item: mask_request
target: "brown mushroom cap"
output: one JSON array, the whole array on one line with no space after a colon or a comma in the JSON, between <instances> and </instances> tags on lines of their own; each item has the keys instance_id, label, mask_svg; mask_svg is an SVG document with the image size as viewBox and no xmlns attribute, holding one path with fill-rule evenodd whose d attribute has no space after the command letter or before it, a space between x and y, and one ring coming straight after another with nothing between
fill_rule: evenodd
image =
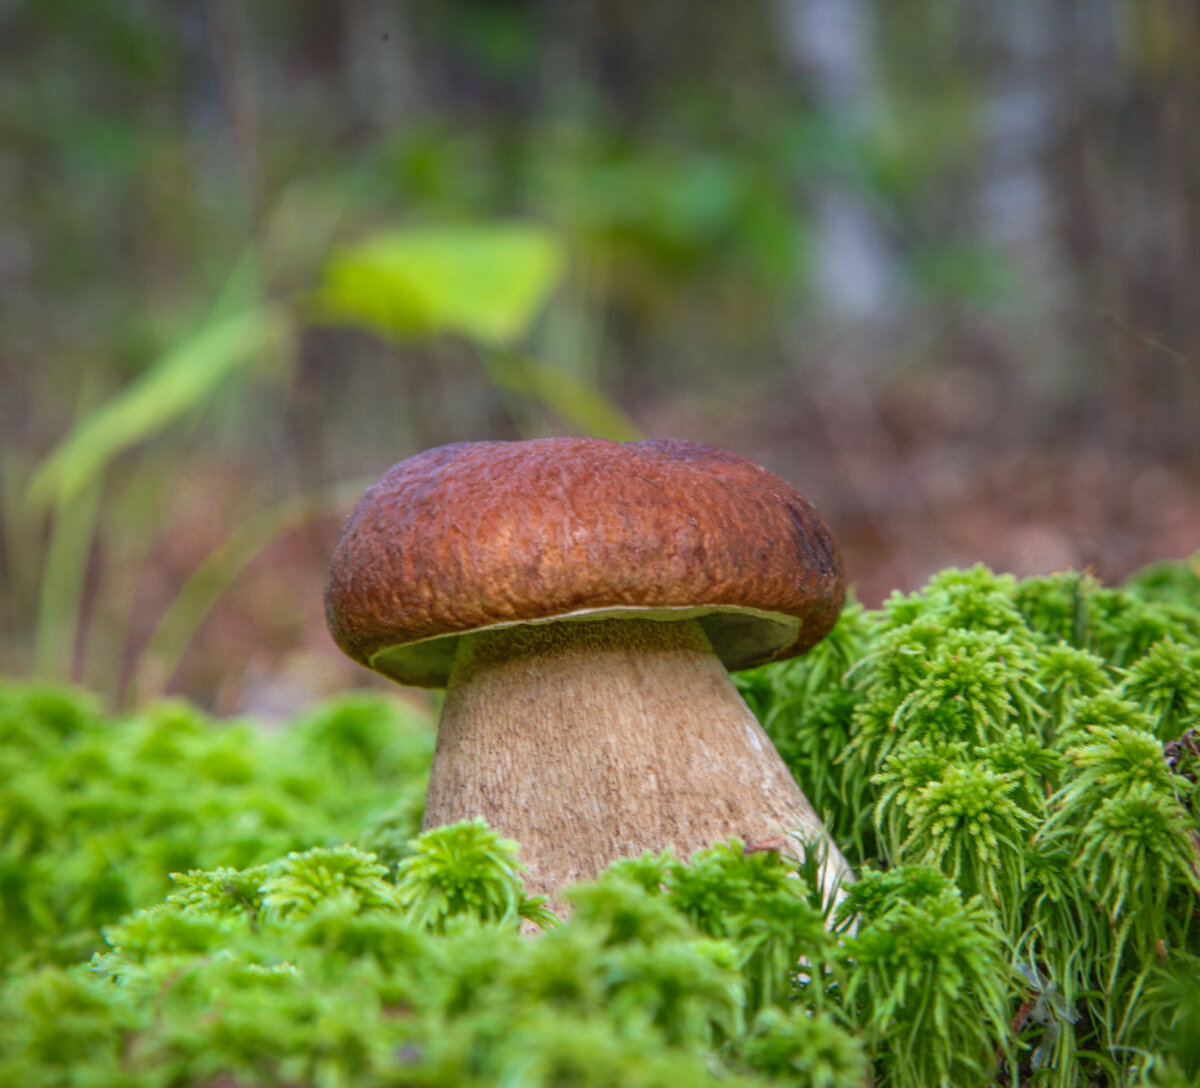
<instances>
[{"instance_id":1,"label":"brown mushroom cap","mask_svg":"<svg viewBox=\"0 0 1200 1088\"><path fill-rule=\"evenodd\" d=\"M668 619L697 618L725 667L734 670L801 654L831 629L844 601L843 570L837 546L814 508L790 486L755 463L723 449L679 441L646 441L625 444L589 438L549 438L529 441L465 443L431 449L394 466L368 490L352 514L335 551L325 594L329 630L346 654L406 685L445 686L459 635L501 625L621 616Z\"/></svg>"}]
</instances>

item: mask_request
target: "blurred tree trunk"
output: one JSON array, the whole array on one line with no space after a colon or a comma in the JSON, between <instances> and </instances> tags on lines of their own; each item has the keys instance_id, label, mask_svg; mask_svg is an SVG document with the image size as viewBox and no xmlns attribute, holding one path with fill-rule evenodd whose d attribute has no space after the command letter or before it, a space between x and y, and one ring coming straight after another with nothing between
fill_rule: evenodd
<instances>
[{"instance_id":1,"label":"blurred tree trunk","mask_svg":"<svg viewBox=\"0 0 1200 1088\"><path fill-rule=\"evenodd\" d=\"M873 0L777 0L775 7L782 32L781 41L799 86L816 104L835 131L837 143L848 151L839 158L850 161L864 137L879 90L874 43L875 16ZM878 323L895 314L898 288L891 245L880 212L854 176L833 176L820 180L811 196L815 228L814 284L824 311L844 323Z\"/></svg>"},{"instance_id":2,"label":"blurred tree trunk","mask_svg":"<svg viewBox=\"0 0 1200 1088\"><path fill-rule=\"evenodd\" d=\"M1193 467L1200 467L1200 450L1196 438L1200 404L1200 182L1200 7L1189 0L1147 0L1135 5L1115 5L1111 20L1121 25L1121 49L1116 67L1122 82L1117 103L1096 99L1088 116L1088 153L1105 155L1109 174L1093 205L1106 222L1095 224L1096 235L1110 244L1104 258L1105 270L1120 270L1115 283L1105 283L1099 317L1105 323L1109 346L1121 363L1116 375L1118 389L1127 406L1125 430L1155 452L1187 457ZM1117 136L1105 145L1097 136L1107 130Z\"/></svg>"},{"instance_id":3,"label":"blurred tree trunk","mask_svg":"<svg viewBox=\"0 0 1200 1088\"><path fill-rule=\"evenodd\" d=\"M1068 58L1085 51L1091 61L1104 62L1092 52L1103 43L1076 37L1064 38L1077 0L1048 5L1040 0L1009 0L980 5L968 31L983 79L978 163L968 200L978 241L1004 259L1010 292L1021 318L1007 334L1011 342L1003 353L1004 385L1015 405L1026 407L1013 419L1011 439L1023 432L1041 432L1051 423L1057 409L1080 388L1080 360L1074 356L1061 316L1077 307L1076 281L1063 248L1064 192L1061 151L1064 129L1074 94Z\"/></svg>"},{"instance_id":4,"label":"blurred tree trunk","mask_svg":"<svg viewBox=\"0 0 1200 1088\"><path fill-rule=\"evenodd\" d=\"M421 106L421 81L412 44L412 5L392 0L359 0L341 7L345 37L343 69L349 100L358 116L372 132L384 134L399 126L412 121Z\"/></svg>"},{"instance_id":5,"label":"blurred tree trunk","mask_svg":"<svg viewBox=\"0 0 1200 1088\"><path fill-rule=\"evenodd\" d=\"M879 505L870 493L875 466L891 465L890 491L924 515L911 520L912 549L930 559L941 554L942 544L934 517L915 478L905 470L903 456L881 416L882 391L898 361L894 331L908 316L909 301L882 207L865 186L864 156L885 87L876 42L878 15L874 0L776 0L775 7L790 70L802 94L814 103L833 135L835 170L826 173L806 194L814 234L812 285L820 319L814 331L810 311L802 327L791 329L793 355L809 355L822 332L834 331L804 382L804 397L816 408L812 414L848 507L879 512ZM882 522L875 522L872 529L885 532Z\"/></svg>"}]
</instances>

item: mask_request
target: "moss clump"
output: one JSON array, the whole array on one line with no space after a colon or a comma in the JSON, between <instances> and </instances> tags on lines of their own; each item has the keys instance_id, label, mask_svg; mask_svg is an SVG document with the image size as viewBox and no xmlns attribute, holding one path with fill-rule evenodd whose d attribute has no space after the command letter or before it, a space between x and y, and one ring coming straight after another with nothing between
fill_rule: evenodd
<instances>
[{"instance_id":1,"label":"moss clump","mask_svg":"<svg viewBox=\"0 0 1200 1088\"><path fill-rule=\"evenodd\" d=\"M121 719L106 718L79 692L0 682L0 971L20 960L73 962L102 945L99 929L134 908L154 903L170 890L169 873L204 868L252 866L307 847L351 841L365 832L386 841L379 824L388 823L391 837L404 842L418 830L433 741L432 724L396 701L354 695L325 704L284 731L269 734L246 723L217 724L189 705L170 701Z\"/></svg>"},{"instance_id":2,"label":"moss clump","mask_svg":"<svg viewBox=\"0 0 1200 1088\"><path fill-rule=\"evenodd\" d=\"M0 1002L0 1083L73 1084L84 1069L90 1085L240 1084L589 1085L769 1084L756 1070L792 1072L791 1083L847 1088L860 1084L867 1065L862 1046L830 1013L811 1020L796 997L811 985L827 988L833 976L800 984L796 963L810 947L827 956L832 943L802 881L794 880L778 855L743 854L739 843L697 857L695 864L750 892L723 926L731 935L715 940L691 924L678 882L686 867L671 858L660 859L667 884L653 892L615 872L573 892L580 907L570 922L556 926L542 905L522 896L514 847L479 823L426 831L394 871L352 846L314 848L250 870L219 870L178 875L174 894L106 929L107 950L84 965L43 967L12 978ZM522 919L551 926L536 942L518 936ZM798 1049L811 1039L820 1052Z\"/></svg>"},{"instance_id":3,"label":"moss clump","mask_svg":"<svg viewBox=\"0 0 1200 1088\"><path fill-rule=\"evenodd\" d=\"M827 815L834 835L861 868L925 866L951 880L966 902L984 908L1003 935L1003 957L1022 978L1009 1010L1013 1039L995 1023L987 1029L993 1049L1011 1046L1005 1075L1057 1086L1123 1084L1200 1072L1184 1041L1183 1018L1150 999L1200 951L1200 828L1194 808L1196 731L1200 724L1200 591L1193 562L1157 566L1116 591L1074 572L1019 581L981 567L941 572L920 593L893 596L878 612L849 609L831 639L802 659L739 678L803 787ZM874 1045L885 1084L971 1083L971 1070L949 1073L929 1055L913 1015L902 1016L898 1039ZM866 956L856 961L857 1014L877 1032L887 995L881 973L865 991ZM932 1007L965 975L957 969L926 988ZM892 962L895 1001L902 1007L913 991ZM975 1061L982 1042L955 1047L956 1061ZM873 886L868 878L852 894L855 903ZM1191 1002L1200 1001L1200 977L1193 977Z\"/></svg>"}]
</instances>

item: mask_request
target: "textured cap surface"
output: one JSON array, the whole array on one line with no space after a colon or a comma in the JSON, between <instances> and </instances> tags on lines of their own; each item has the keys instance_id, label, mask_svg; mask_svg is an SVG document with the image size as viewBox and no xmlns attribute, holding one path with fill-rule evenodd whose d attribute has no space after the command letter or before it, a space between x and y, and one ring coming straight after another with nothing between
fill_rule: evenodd
<instances>
[{"instance_id":1,"label":"textured cap surface","mask_svg":"<svg viewBox=\"0 0 1200 1088\"><path fill-rule=\"evenodd\" d=\"M845 598L842 565L836 545L814 508L791 487L759 465L723 449L676 441L612 442L598 439L552 438L520 442L467 443L434 448L395 465L368 490L350 517L335 553L325 590L329 631L346 654L404 683L435 687L445 684L459 634L503 624L630 614L666 619L696 616L727 668L738 669L802 653L826 635Z\"/></svg>"}]
</instances>

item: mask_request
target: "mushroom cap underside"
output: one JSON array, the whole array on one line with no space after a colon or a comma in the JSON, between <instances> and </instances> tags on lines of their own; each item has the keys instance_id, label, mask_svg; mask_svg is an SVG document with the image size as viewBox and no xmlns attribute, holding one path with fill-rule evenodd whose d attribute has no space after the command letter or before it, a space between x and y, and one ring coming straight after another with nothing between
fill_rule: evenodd
<instances>
[{"instance_id":1,"label":"mushroom cap underside","mask_svg":"<svg viewBox=\"0 0 1200 1088\"><path fill-rule=\"evenodd\" d=\"M801 654L824 636L836 620L844 598L843 570L836 544L811 504L776 476L745 458L713 447L669 440L621 444L597 439L557 438L517 442L466 443L429 450L394 466L369 489L352 514L335 552L326 589L326 613L333 638L349 656L408 685L444 686L459 638L464 634L517 623L614 618L698 619L726 668L737 669Z\"/></svg>"}]
</instances>

